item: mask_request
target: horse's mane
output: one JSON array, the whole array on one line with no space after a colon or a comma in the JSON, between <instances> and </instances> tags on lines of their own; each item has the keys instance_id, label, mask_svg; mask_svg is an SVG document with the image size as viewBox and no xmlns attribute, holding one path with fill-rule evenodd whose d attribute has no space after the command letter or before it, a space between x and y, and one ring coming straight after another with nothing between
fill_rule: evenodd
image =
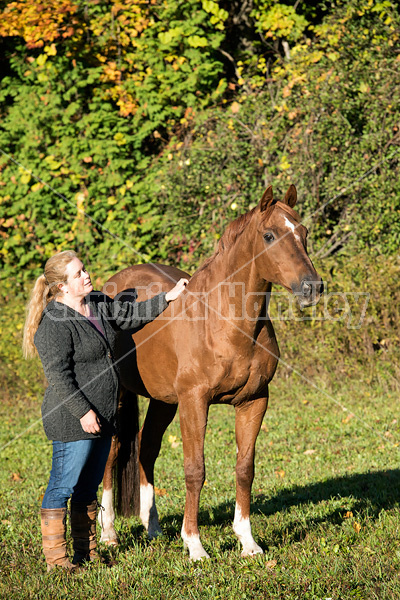
<instances>
[{"instance_id":1,"label":"horse's mane","mask_svg":"<svg viewBox=\"0 0 400 600\"><path fill-rule=\"evenodd\" d=\"M196 275L207 267L215 260L217 256L221 255L232 247L243 232L251 219L257 207L254 208L240 216L231 223L230 223L220 239L216 250L212 256L205 260L205 262L199 267L195 273Z\"/></svg>"}]
</instances>

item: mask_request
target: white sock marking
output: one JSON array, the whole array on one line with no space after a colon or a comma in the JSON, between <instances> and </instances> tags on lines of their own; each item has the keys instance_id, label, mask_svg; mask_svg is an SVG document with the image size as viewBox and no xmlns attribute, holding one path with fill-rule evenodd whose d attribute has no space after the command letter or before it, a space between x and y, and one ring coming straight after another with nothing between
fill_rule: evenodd
<instances>
[{"instance_id":1,"label":"white sock marking","mask_svg":"<svg viewBox=\"0 0 400 600\"><path fill-rule=\"evenodd\" d=\"M140 486L140 517L144 526L148 533L148 537L151 539L162 534L162 531L159 524L157 509L155 502L154 489L152 485L148 483L148 484Z\"/></svg>"},{"instance_id":2,"label":"white sock marking","mask_svg":"<svg viewBox=\"0 0 400 600\"><path fill-rule=\"evenodd\" d=\"M204 558L209 558L208 553L204 549L201 542L198 534L194 534L188 535L185 531L182 525L181 536L184 543L184 547L189 550L189 558L194 561L203 559Z\"/></svg>"},{"instance_id":3,"label":"white sock marking","mask_svg":"<svg viewBox=\"0 0 400 600\"><path fill-rule=\"evenodd\" d=\"M112 489L104 489L101 502L101 506L98 513L98 521L101 527L101 536L100 541L112 545L117 545L117 537L114 526L115 515L113 503L113 494Z\"/></svg>"},{"instance_id":4,"label":"white sock marking","mask_svg":"<svg viewBox=\"0 0 400 600\"><path fill-rule=\"evenodd\" d=\"M234 520L233 525L233 529L239 540L242 544L243 548L242 552L242 556L247 556L256 554L263 553L263 550L256 543L253 538L251 530L251 526L249 518L243 518L239 505L236 503Z\"/></svg>"}]
</instances>

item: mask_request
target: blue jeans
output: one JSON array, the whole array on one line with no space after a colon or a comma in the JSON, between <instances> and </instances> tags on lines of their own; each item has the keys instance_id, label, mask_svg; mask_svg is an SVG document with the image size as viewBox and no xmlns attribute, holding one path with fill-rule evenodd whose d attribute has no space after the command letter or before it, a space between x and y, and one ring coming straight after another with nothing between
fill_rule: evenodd
<instances>
[{"instance_id":1,"label":"blue jeans","mask_svg":"<svg viewBox=\"0 0 400 600\"><path fill-rule=\"evenodd\" d=\"M49 482L42 503L42 508L48 509L59 508L66 508L68 500L72 495L72 501L90 503L97 497L97 491L103 476L111 444L111 437L65 442L53 441L53 448L52 467Z\"/></svg>"}]
</instances>

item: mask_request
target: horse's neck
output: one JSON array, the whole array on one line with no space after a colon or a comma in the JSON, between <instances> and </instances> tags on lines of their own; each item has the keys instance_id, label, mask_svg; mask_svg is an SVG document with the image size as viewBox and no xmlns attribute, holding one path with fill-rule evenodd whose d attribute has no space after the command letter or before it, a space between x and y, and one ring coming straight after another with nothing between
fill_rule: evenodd
<instances>
[{"instance_id":1,"label":"horse's neck","mask_svg":"<svg viewBox=\"0 0 400 600\"><path fill-rule=\"evenodd\" d=\"M251 244L237 244L220 255L201 273L204 278L201 288L208 294L209 314L210 320L221 318L232 322L238 330L251 337L260 325L256 325L260 319L265 320L267 316L271 284L259 277L253 256L240 251L240 247L251 248Z\"/></svg>"}]
</instances>

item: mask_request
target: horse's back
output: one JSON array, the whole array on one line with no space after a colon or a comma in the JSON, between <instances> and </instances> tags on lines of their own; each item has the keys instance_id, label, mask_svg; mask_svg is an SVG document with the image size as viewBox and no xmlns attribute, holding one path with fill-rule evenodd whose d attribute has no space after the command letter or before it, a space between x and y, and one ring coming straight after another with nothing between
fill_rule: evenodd
<instances>
[{"instance_id":1,"label":"horse's back","mask_svg":"<svg viewBox=\"0 0 400 600\"><path fill-rule=\"evenodd\" d=\"M170 403L176 401L173 390L173 386L176 370L176 358L174 352L176 330L180 323L173 320L169 322L171 307L167 307L162 316L135 331L133 335L130 331L120 332L117 343L116 357L118 361L121 380L124 388L144 396L156 398ZM169 291L181 277L190 277L179 269L171 266L149 263L129 267L119 272L109 279L103 287L103 292L113 298L117 296L122 300L131 300L133 291L138 301L143 301L163 292Z\"/></svg>"},{"instance_id":2,"label":"horse's back","mask_svg":"<svg viewBox=\"0 0 400 600\"><path fill-rule=\"evenodd\" d=\"M152 297L161 292L169 291L181 277L189 278L188 274L177 268L172 266L153 263L130 266L119 272L110 278L103 287L103 291L112 298L126 289L135 289L137 293L137 297L139 301Z\"/></svg>"}]
</instances>

